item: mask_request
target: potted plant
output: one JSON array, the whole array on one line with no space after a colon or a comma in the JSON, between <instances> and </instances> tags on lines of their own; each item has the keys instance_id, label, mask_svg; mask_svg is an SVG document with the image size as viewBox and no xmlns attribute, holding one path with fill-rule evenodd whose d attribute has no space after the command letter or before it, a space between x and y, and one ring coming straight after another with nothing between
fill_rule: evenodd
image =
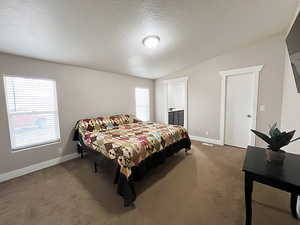
<instances>
[{"instance_id":1,"label":"potted plant","mask_svg":"<svg viewBox=\"0 0 300 225\"><path fill-rule=\"evenodd\" d=\"M275 123L270 127L269 134L270 136L267 135L258 131L254 130L251 129L252 132L263 140L268 144L268 148L266 149L267 159L268 162L272 162L280 164L282 164L285 158L285 153L281 148L295 141L300 139L300 137L297 138L293 140L292 139L295 133L295 130L288 132L281 132L277 126L277 123Z\"/></svg>"}]
</instances>

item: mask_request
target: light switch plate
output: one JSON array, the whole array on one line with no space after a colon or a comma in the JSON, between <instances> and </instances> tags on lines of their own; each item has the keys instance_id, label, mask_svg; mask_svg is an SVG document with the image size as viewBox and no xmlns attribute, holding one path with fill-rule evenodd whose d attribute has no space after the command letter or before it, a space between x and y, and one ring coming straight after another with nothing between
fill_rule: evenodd
<instances>
[{"instance_id":1,"label":"light switch plate","mask_svg":"<svg viewBox=\"0 0 300 225\"><path fill-rule=\"evenodd\" d=\"M261 110L259 111L265 111L265 105L260 105L259 109Z\"/></svg>"}]
</instances>

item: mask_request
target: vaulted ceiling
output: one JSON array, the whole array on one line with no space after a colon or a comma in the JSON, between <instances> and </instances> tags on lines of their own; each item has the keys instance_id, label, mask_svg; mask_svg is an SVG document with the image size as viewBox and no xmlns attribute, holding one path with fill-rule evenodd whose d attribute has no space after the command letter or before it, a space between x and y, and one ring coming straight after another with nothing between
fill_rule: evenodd
<instances>
[{"instance_id":1,"label":"vaulted ceiling","mask_svg":"<svg viewBox=\"0 0 300 225\"><path fill-rule=\"evenodd\" d=\"M0 7L0 51L55 62L81 66L94 69L149 78L157 78L179 70L185 67L255 41L286 30L295 13L299 0L51 0L47 1L37 0L1 0ZM146 35L159 35L161 41L157 49L147 49L142 44L142 40Z\"/></svg>"}]
</instances>

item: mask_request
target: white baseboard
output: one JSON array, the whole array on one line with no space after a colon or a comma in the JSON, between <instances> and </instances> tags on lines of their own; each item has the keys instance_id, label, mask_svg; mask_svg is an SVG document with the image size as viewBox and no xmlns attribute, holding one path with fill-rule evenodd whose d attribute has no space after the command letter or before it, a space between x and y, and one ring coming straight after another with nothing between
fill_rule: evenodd
<instances>
[{"instance_id":1,"label":"white baseboard","mask_svg":"<svg viewBox=\"0 0 300 225\"><path fill-rule=\"evenodd\" d=\"M0 182L4 182L4 181L28 174L33 172L39 170L52 166L62 163L66 161L71 160L80 156L79 155L78 153L73 153L64 156L55 158L50 160L39 163L26 167L8 172L6 173L0 174Z\"/></svg>"},{"instance_id":2,"label":"white baseboard","mask_svg":"<svg viewBox=\"0 0 300 225\"><path fill-rule=\"evenodd\" d=\"M193 140L199 141L202 142L214 144L219 145L221 145L221 141L216 139L212 139L203 137L195 136L190 135L190 139Z\"/></svg>"}]
</instances>

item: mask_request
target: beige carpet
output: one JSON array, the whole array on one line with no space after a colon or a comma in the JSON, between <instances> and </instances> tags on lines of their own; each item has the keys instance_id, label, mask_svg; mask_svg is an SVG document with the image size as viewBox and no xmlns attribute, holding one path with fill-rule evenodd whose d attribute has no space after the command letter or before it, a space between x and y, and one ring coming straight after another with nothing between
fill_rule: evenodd
<instances>
[{"instance_id":1,"label":"beige carpet","mask_svg":"<svg viewBox=\"0 0 300 225\"><path fill-rule=\"evenodd\" d=\"M112 183L112 172L109 163L105 162L98 174L93 173L92 165L86 160L77 159L0 184L0 225L7 225L148 225L152 224L161 225L181 225L185 224L192 225L242 225L244 221L243 176L241 170L245 151L240 149L228 147L211 147L202 145L198 142L193 142L191 154L185 155L183 151L173 156L163 165L155 169L142 181L136 184L136 189L139 194L136 203L136 208L123 208L122 199L116 193L116 187ZM253 199L253 225L292 225L300 223L291 217L289 209L289 194L255 183Z\"/></svg>"}]
</instances>

